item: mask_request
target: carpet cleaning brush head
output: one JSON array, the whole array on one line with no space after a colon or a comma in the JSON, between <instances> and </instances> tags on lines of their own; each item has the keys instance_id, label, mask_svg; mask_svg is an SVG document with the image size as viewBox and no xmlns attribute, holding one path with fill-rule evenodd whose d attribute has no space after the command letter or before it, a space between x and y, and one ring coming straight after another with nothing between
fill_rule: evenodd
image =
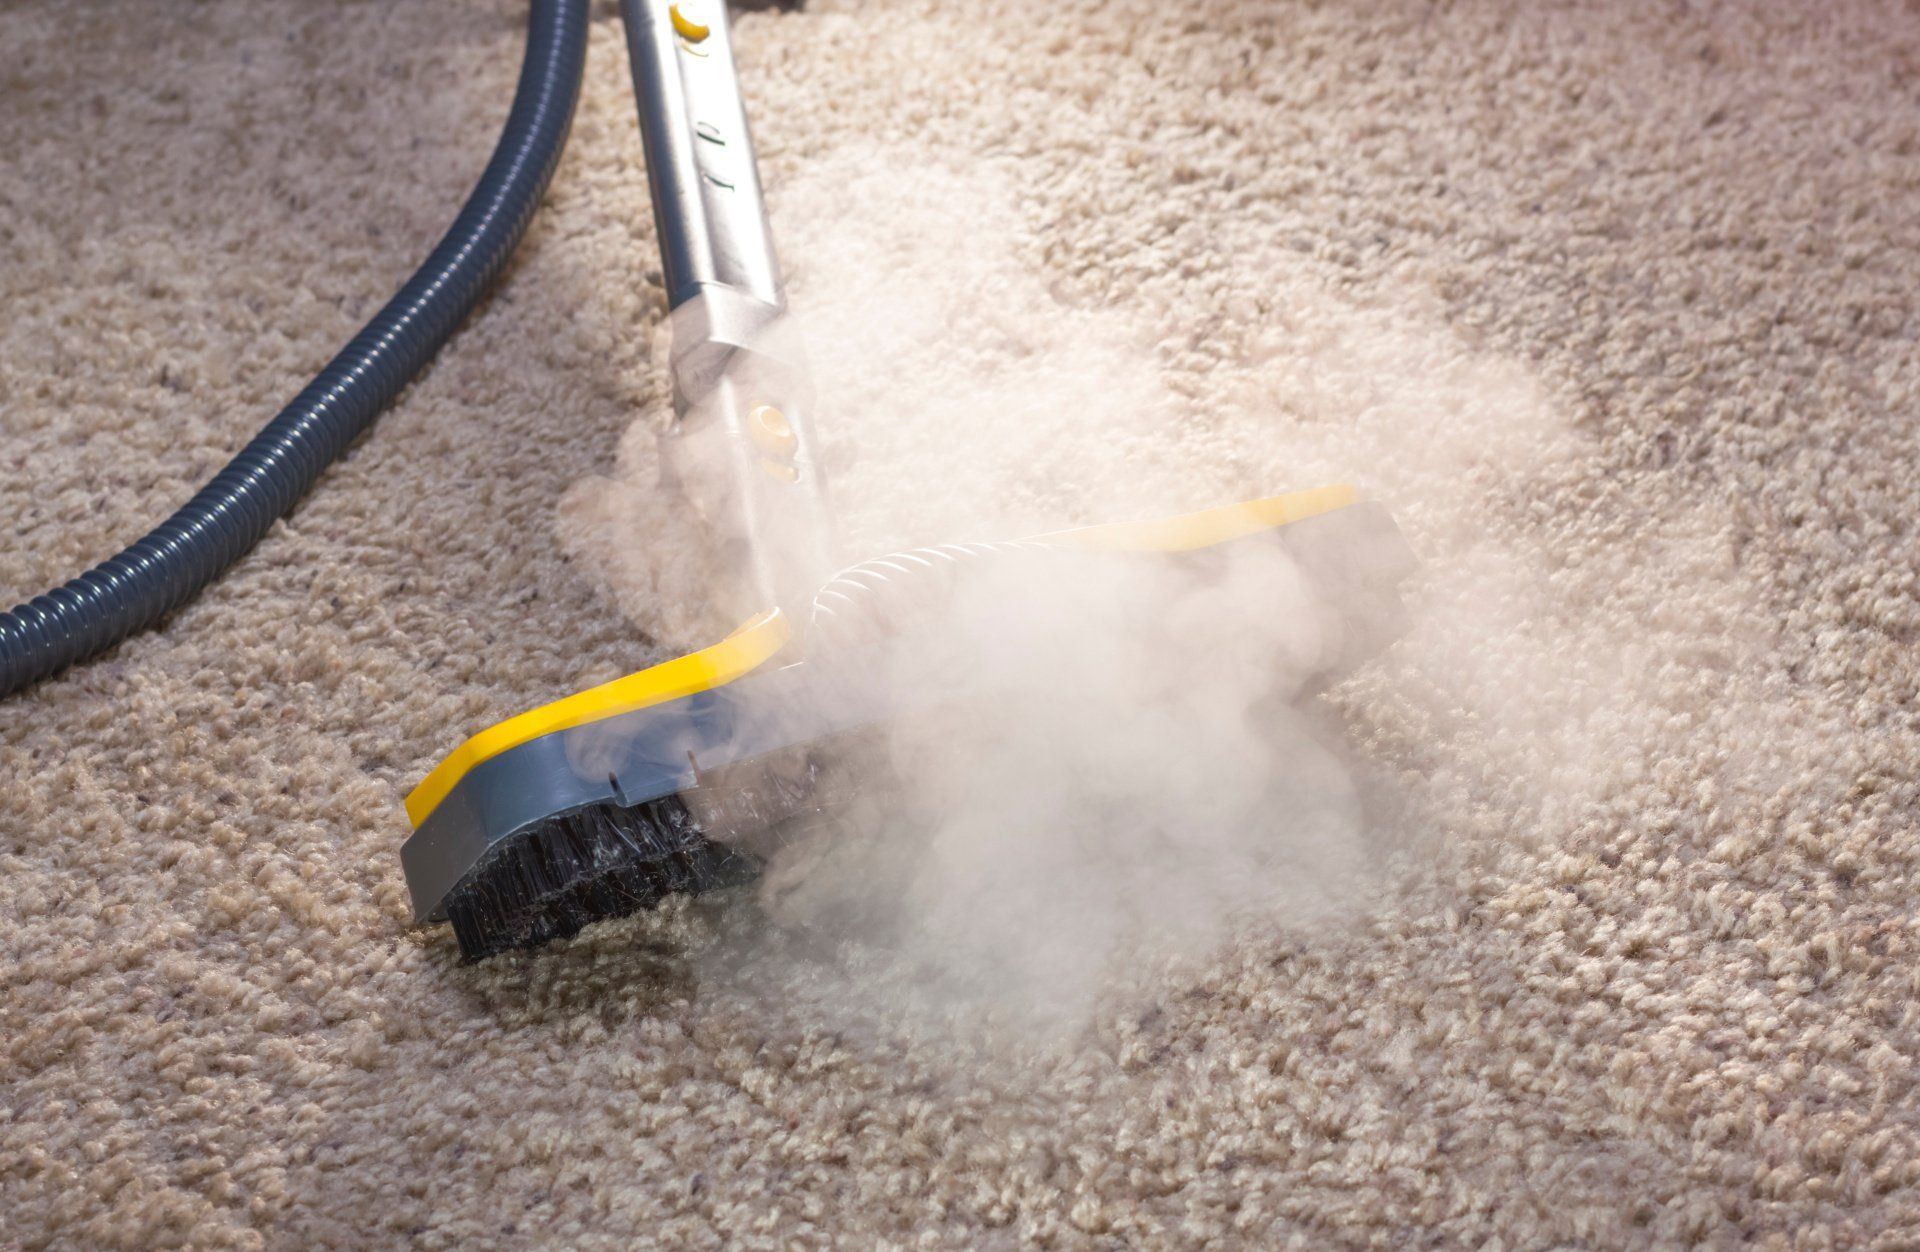
<instances>
[{"instance_id":1,"label":"carpet cleaning brush head","mask_svg":"<svg viewBox=\"0 0 1920 1252\"><path fill-rule=\"evenodd\" d=\"M1335 486L1148 522L1118 524L1001 543L952 545L898 553L852 567L823 584L797 629L777 609L754 619L719 644L524 714L475 735L430 774L407 800L415 832L401 850L417 922L449 921L468 960L573 934L592 921L630 914L675 893L695 894L749 881L766 838L791 822L844 805L863 781L833 767L836 748L967 688L964 672L947 688L902 687L893 658L1009 562L1045 563L1046 583L1072 591L1074 567L1126 561L1149 573L1256 553L1282 559L1297 573L1316 622L1316 648L1300 670L1302 690L1323 686L1385 646L1405 625L1396 589L1416 563L1386 511ZM1070 629L1060 605L1045 614Z\"/></svg>"}]
</instances>

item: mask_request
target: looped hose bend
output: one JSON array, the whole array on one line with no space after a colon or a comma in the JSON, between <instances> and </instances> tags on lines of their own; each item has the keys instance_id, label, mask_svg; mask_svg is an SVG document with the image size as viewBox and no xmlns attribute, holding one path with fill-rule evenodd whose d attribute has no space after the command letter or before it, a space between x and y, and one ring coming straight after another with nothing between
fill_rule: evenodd
<instances>
[{"instance_id":1,"label":"looped hose bend","mask_svg":"<svg viewBox=\"0 0 1920 1252\"><path fill-rule=\"evenodd\" d=\"M264 429L183 507L132 546L63 585L0 616L0 695L10 694L113 645L193 596L250 550L443 345L495 280L528 227L559 162L579 94L588 32L588 0L533 0L524 62L509 117L485 171L446 235L398 293Z\"/></svg>"}]
</instances>

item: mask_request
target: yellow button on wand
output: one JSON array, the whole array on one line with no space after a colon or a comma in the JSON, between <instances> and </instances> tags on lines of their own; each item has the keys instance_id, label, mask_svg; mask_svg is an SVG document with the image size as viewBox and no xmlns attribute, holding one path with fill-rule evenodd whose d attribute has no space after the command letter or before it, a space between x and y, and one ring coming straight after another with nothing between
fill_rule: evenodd
<instances>
[{"instance_id":1,"label":"yellow button on wand","mask_svg":"<svg viewBox=\"0 0 1920 1252\"><path fill-rule=\"evenodd\" d=\"M747 415L746 426L750 439L761 455L761 469L781 482L792 483L799 481L799 473L794 461L798 447L798 438L791 422L781 410L772 405L762 404L752 408Z\"/></svg>"},{"instance_id":2,"label":"yellow button on wand","mask_svg":"<svg viewBox=\"0 0 1920 1252\"><path fill-rule=\"evenodd\" d=\"M767 457L790 462L797 452L798 439L790 420L775 406L762 404L750 410L747 420L748 432L757 449Z\"/></svg>"},{"instance_id":3,"label":"yellow button on wand","mask_svg":"<svg viewBox=\"0 0 1920 1252\"><path fill-rule=\"evenodd\" d=\"M669 15L672 25L677 34L690 42L699 42L707 38L710 32L709 27L694 20L686 15L679 4L670 5Z\"/></svg>"}]
</instances>

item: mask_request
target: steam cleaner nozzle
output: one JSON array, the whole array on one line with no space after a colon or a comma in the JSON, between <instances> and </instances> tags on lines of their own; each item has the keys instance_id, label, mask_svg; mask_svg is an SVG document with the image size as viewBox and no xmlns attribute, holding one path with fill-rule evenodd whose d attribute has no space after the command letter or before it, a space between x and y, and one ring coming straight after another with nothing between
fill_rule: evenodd
<instances>
[{"instance_id":1,"label":"steam cleaner nozzle","mask_svg":"<svg viewBox=\"0 0 1920 1252\"><path fill-rule=\"evenodd\" d=\"M1345 487L1328 487L1162 519L1088 528L1004 543L950 545L899 553L850 567L821 588L800 628L778 610L767 611L708 648L562 699L479 732L448 756L406 799L414 831L401 850L417 924L448 921L468 961L573 935L590 923L650 908L669 895L702 893L747 882L755 876L754 835L835 798L825 795L811 752L882 725L930 695L891 688L877 666L863 664L903 612L935 613L967 568L1025 553L1083 562L1113 552L1132 560L1186 562L1256 545L1275 546L1292 561L1334 628L1308 686L1324 686L1378 652L1406 629L1397 587L1418 565L1388 512Z\"/></svg>"}]
</instances>

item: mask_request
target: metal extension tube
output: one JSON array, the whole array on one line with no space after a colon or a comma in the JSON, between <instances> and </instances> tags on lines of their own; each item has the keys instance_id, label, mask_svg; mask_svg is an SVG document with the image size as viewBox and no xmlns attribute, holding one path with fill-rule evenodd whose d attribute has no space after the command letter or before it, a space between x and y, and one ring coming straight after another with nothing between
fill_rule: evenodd
<instances>
[{"instance_id":1,"label":"metal extension tube","mask_svg":"<svg viewBox=\"0 0 1920 1252\"><path fill-rule=\"evenodd\" d=\"M797 341L789 323L736 71L724 0L623 0L622 6L671 320L676 423L663 442L668 476L727 549L733 615L741 618L777 605L797 610L833 570L832 524L808 413L811 397Z\"/></svg>"}]
</instances>

